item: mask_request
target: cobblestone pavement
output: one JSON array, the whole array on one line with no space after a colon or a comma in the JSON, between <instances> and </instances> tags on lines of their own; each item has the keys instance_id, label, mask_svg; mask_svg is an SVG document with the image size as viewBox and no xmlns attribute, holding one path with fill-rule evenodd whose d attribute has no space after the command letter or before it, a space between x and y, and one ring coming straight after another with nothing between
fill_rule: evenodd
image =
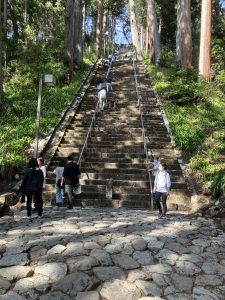
<instances>
[{"instance_id":1,"label":"cobblestone pavement","mask_svg":"<svg viewBox=\"0 0 225 300\"><path fill-rule=\"evenodd\" d=\"M47 208L45 212L45 217L41 220L34 218L30 223L25 217L25 211L18 212L14 217L4 217L0 219L0 299L15 300L33 299L48 300L68 300L72 299L83 300L122 300L179 299L183 300L190 299L210 300L225 299L225 234L214 225L213 221L183 213L170 213L169 219L157 219L157 212L150 212L146 210L103 209L88 209L58 210Z\"/></svg>"}]
</instances>

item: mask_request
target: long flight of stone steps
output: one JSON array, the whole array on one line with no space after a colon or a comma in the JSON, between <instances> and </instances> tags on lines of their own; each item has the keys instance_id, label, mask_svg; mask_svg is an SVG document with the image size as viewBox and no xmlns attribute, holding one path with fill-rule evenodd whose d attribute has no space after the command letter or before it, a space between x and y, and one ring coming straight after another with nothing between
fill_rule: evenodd
<instances>
[{"instance_id":1,"label":"long flight of stone steps","mask_svg":"<svg viewBox=\"0 0 225 300\"><path fill-rule=\"evenodd\" d=\"M101 207L108 206L115 207L146 208L150 207L150 188L146 168L146 158L144 152L144 146L142 134L141 120L135 90L134 70L131 61L114 61L112 67L110 75L113 79L113 91L107 100L114 103L113 107L97 114L96 120L81 163L81 177L82 193L74 204L90 207ZM144 112L144 118L147 134L150 140L149 147L165 158L168 163L173 183L173 189L169 201L171 205L184 209L188 208L189 197L185 181L170 142L168 134L161 115L160 109L154 96L153 92L145 75L141 63L138 67L138 77L139 87L142 97ZM96 104L96 89L94 79L75 116L69 125L49 167L45 197L46 201L53 201L55 188L54 184L55 180L53 171L60 159L64 158L71 153L77 160L87 133Z\"/></svg>"}]
</instances>

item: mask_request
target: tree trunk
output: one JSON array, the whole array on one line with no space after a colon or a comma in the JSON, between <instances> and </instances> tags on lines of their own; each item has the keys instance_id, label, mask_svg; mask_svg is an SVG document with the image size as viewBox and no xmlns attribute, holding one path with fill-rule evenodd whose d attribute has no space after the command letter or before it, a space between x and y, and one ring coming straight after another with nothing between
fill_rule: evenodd
<instances>
[{"instance_id":1,"label":"tree trunk","mask_svg":"<svg viewBox=\"0 0 225 300\"><path fill-rule=\"evenodd\" d=\"M146 46L145 47L146 41L146 29L142 24L141 27L141 33L140 37L141 51L143 51L144 50Z\"/></svg>"},{"instance_id":2,"label":"tree trunk","mask_svg":"<svg viewBox=\"0 0 225 300\"><path fill-rule=\"evenodd\" d=\"M112 14L112 50L114 53L115 47L115 43L116 29L116 23L115 18Z\"/></svg>"},{"instance_id":3,"label":"tree trunk","mask_svg":"<svg viewBox=\"0 0 225 300\"><path fill-rule=\"evenodd\" d=\"M97 0L97 8L98 12L97 19L96 38L96 53L97 57L100 57L102 48L102 36L103 18L103 0Z\"/></svg>"},{"instance_id":4,"label":"tree trunk","mask_svg":"<svg viewBox=\"0 0 225 300\"><path fill-rule=\"evenodd\" d=\"M4 26L6 26L7 18L7 2L9 1L5 0L4 1L4 14L3 18Z\"/></svg>"},{"instance_id":5,"label":"tree trunk","mask_svg":"<svg viewBox=\"0 0 225 300\"><path fill-rule=\"evenodd\" d=\"M178 0L177 17L177 24L176 45L176 58L178 62L180 62L182 68L185 69L190 68L192 65L192 44L191 23L191 17L190 4L190 0Z\"/></svg>"},{"instance_id":6,"label":"tree trunk","mask_svg":"<svg viewBox=\"0 0 225 300\"><path fill-rule=\"evenodd\" d=\"M75 0L74 15L74 63L78 66L80 66L82 61L82 39L83 35L82 34L82 0Z\"/></svg>"},{"instance_id":7,"label":"tree trunk","mask_svg":"<svg viewBox=\"0 0 225 300\"><path fill-rule=\"evenodd\" d=\"M152 45L151 49L150 47L151 53L150 51L151 56L151 60L153 64L157 64L159 60L160 56L161 49L160 48L160 37L158 27L159 29L158 25L155 8L153 0L147 0L147 14L149 30L148 36L149 34L149 45L153 44Z\"/></svg>"},{"instance_id":8,"label":"tree trunk","mask_svg":"<svg viewBox=\"0 0 225 300\"><path fill-rule=\"evenodd\" d=\"M148 17L147 19L146 34L146 40L145 49L146 55L149 51L149 30Z\"/></svg>"},{"instance_id":9,"label":"tree trunk","mask_svg":"<svg viewBox=\"0 0 225 300\"><path fill-rule=\"evenodd\" d=\"M3 39L3 34L2 17L2 0L0 0L0 111L4 110L3 109L4 101L3 82L3 74L2 59L3 49L2 45Z\"/></svg>"},{"instance_id":10,"label":"tree trunk","mask_svg":"<svg viewBox=\"0 0 225 300\"><path fill-rule=\"evenodd\" d=\"M202 4L201 23L201 31L200 46L199 67L199 72L200 76L209 81L210 80L211 66L211 11L212 7L211 4L211 0L202 0Z\"/></svg>"},{"instance_id":11,"label":"tree trunk","mask_svg":"<svg viewBox=\"0 0 225 300\"><path fill-rule=\"evenodd\" d=\"M107 30L107 18L106 11L104 11L103 20L103 31L102 29L103 33L103 37L104 51L103 49L104 56L106 53L106 46L107 40L106 42L107 36L106 34Z\"/></svg>"},{"instance_id":12,"label":"tree trunk","mask_svg":"<svg viewBox=\"0 0 225 300\"><path fill-rule=\"evenodd\" d=\"M28 10L28 0L24 0L24 23L27 24L27 20Z\"/></svg>"},{"instance_id":13,"label":"tree trunk","mask_svg":"<svg viewBox=\"0 0 225 300\"><path fill-rule=\"evenodd\" d=\"M64 58L65 64L69 67L69 71L70 81L72 80L73 76L73 70L74 64L73 66L74 60L74 23L75 25L74 18L74 9L75 7L74 0L67 0L66 4L65 17L65 39L64 54Z\"/></svg>"},{"instance_id":14,"label":"tree trunk","mask_svg":"<svg viewBox=\"0 0 225 300\"><path fill-rule=\"evenodd\" d=\"M135 1L136 0L129 0L130 14L130 19L131 33L133 46L135 47L137 53L138 59L141 59L141 49L138 32L138 27L136 18Z\"/></svg>"},{"instance_id":15,"label":"tree trunk","mask_svg":"<svg viewBox=\"0 0 225 300\"><path fill-rule=\"evenodd\" d=\"M82 14L83 15L82 18L82 26L83 38L85 37L86 33L86 4L84 0L82 2L83 7Z\"/></svg>"}]
</instances>

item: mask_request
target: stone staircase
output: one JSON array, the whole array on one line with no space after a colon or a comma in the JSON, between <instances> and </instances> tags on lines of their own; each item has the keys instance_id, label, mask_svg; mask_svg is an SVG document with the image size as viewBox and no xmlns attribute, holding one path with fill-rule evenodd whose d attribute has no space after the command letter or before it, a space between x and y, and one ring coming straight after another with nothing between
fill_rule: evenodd
<instances>
[{"instance_id":1,"label":"stone staircase","mask_svg":"<svg viewBox=\"0 0 225 300\"><path fill-rule=\"evenodd\" d=\"M135 90L134 72L132 62L114 61L110 74L113 79L113 91L110 95L108 101L113 102L115 106L97 114L96 120L81 163L81 183L83 193L75 200L74 204L90 207L104 207L108 206L115 207L144 208L150 207L150 191L146 167L140 115ZM144 121L148 137L151 141L149 145L153 152L157 150L160 155L164 157L168 164L173 184L173 189L169 201L171 207L181 209L188 209L189 198L185 182L173 149L156 100L150 87L149 82L145 77L144 69L138 64L138 81L144 107ZM76 160L82 148L97 101L95 82L93 81L75 116L69 125L61 142L49 166L46 190L44 196L47 202L54 200L55 182L53 171L60 159L72 154Z\"/></svg>"}]
</instances>

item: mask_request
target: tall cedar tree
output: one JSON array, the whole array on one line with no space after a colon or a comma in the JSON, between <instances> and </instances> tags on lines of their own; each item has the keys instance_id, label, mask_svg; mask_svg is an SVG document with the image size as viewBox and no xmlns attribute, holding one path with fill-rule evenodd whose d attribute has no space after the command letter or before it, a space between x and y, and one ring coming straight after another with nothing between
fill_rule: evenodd
<instances>
[{"instance_id":1,"label":"tall cedar tree","mask_svg":"<svg viewBox=\"0 0 225 300\"><path fill-rule=\"evenodd\" d=\"M191 67L192 65L192 44L191 23L191 17L190 0L178 0L177 17L177 26L176 47L176 56L177 60L181 65L182 69L186 69Z\"/></svg>"},{"instance_id":2,"label":"tall cedar tree","mask_svg":"<svg viewBox=\"0 0 225 300\"><path fill-rule=\"evenodd\" d=\"M97 0L97 13L98 11L97 18L96 36L96 54L98 58L101 54L102 46L102 38L103 20L103 9L104 1L102 0Z\"/></svg>"},{"instance_id":3,"label":"tall cedar tree","mask_svg":"<svg viewBox=\"0 0 225 300\"><path fill-rule=\"evenodd\" d=\"M135 47L137 54L138 58L142 57L141 56L141 48L140 44L139 33L137 21L136 16L135 1L133 0L129 0L130 10L130 21L131 33L133 46Z\"/></svg>"},{"instance_id":4,"label":"tall cedar tree","mask_svg":"<svg viewBox=\"0 0 225 300\"><path fill-rule=\"evenodd\" d=\"M158 26L157 18L155 9L154 0L146 0L147 8L147 48L150 52L151 61L153 64L157 64L159 60L160 56L160 38Z\"/></svg>"},{"instance_id":5,"label":"tall cedar tree","mask_svg":"<svg viewBox=\"0 0 225 300\"><path fill-rule=\"evenodd\" d=\"M212 5L211 0L202 0L202 4L201 23L201 31L200 46L199 67L199 71L200 77L202 77L209 82L211 70L211 15Z\"/></svg>"}]
</instances>

